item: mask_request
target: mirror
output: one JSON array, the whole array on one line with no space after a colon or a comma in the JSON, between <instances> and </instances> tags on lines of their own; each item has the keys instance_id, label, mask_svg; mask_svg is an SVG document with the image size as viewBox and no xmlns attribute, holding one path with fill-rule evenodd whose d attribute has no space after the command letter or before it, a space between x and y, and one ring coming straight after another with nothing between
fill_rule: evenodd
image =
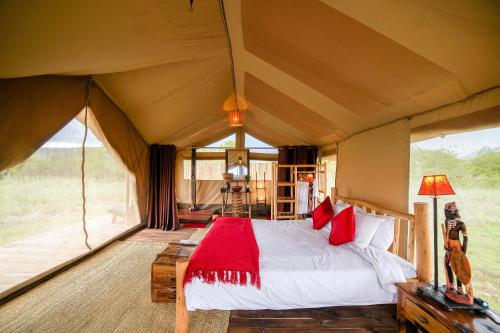
<instances>
[{"instance_id":1,"label":"mirror","mask_svg":"<svg viewBox=\"0 0 500 333\"><path fill-rule=\"evenodd\" d=\"M226 173L233 173L233 180L244 180L249 173L249 149L226 149L225 155L226 161Z\"/></svg>"}]
</instances>

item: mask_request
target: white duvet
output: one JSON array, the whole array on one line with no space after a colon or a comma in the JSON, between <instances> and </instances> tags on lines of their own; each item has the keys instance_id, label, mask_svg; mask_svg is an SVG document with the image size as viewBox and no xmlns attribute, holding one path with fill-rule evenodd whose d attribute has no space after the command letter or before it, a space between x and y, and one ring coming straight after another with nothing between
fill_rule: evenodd
<instances>
[{"instance_id":1,"label":"white duvet","mask_svg":"<svg viewBox=\"0 0 500 333\"><path fill-rule=\"evenodd\" d=\"M211 285L196 279L185 287L187 310L205 310L212 309L229 310L284 309L350 305L360 305L396 303L397 296L394 284L416 276L414 266L391 253L369 246L364 251L350 244L333 246L328 243L329 230L313 230L310 221L280 221L252 220L253 227L260 254L260 266L261 286L260 290L252 286L240 286L218 283Z\"/></svg>"}]
</instances>

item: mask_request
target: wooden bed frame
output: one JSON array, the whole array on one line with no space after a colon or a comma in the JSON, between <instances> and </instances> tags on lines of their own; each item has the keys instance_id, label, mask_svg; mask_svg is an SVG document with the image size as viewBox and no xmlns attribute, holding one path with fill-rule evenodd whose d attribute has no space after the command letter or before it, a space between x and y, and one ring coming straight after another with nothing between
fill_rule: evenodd
<instances>
[{"instance_id":1,"label":"wooden bed frame","mask_svg":"<svg viewBox=\"0 0 500 333\"><path fill-rule=\"evenodd\" d=\"M395 220L394 241L389 251L416 265L417 279L426 282L432 280L432 248L431 235L432 229L428 217L428 207L427 203L414 203L414 214L407 213L385 208L373 203L362 200L345 197L337 195L337 189L332 187L331 192L332 203L340 200L362 209L366 212L386 216L393 216ZM189 318L183 285L184 276L189 260L185 260L176 262L176 277L177 285L176 289L177 293L176 298L176 333L187 333L189 330L188 322Z\"/></svg>"}]
</instances>

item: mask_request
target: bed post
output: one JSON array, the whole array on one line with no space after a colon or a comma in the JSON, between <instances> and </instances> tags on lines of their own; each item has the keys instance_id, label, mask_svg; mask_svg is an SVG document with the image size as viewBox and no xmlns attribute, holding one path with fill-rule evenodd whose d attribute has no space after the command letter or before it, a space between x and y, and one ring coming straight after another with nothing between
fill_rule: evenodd
<instances>
[{"instance_id":1,"label":"bed post","mask_svg":"<svg viewBox=\"0 0 500 333\"><path fill-rule=\"evenodd\" d=\"M336 201L337 191L336 187L332 187L331 190L331 198L332 204L335 204Z\"/></svg>"},{"instance_id":2,"label":"bed post","mask_svg":"<svg viewBox=\"0 0 500 333\"><path fill-rule=\"evenodd\" d=\"M185 295L184 291L183 282L185 274L189 261L187 260L177 260L176 263L176 310L175 333L188 333L189 329L189 320L188 311L186 305Z\"/></svg>"},{"instance_id":3,"label":"bed post","mask_svg":"<svg viewBox=\"0 0 500 333\"><path fill-rule=\"evenodd\" d=\"M431 237L431 225L428 216L428 203L419 202L414 203L415 224L416 234L417 263L416 265L417 277L419 281L426 282L431 281L433 276L433 271L432 264L433 266L432 253L433 249Z\"/></svg>"}]
</instances>

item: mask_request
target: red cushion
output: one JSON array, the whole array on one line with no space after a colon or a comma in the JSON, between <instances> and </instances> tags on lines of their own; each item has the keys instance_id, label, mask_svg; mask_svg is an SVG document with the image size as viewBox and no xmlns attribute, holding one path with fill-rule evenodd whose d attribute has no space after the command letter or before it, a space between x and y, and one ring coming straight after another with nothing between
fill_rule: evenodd
<instances>
[{"instance_id":1,"label":"red cushion","mask_svg":"<svg viewBox=\"0 0 500 333\"><path fill-rule=\"evenodd\" d=\"M329 197L328 197L313 211L312 215L313 223L313 228L316 229L320 229L325 225L332 219L333 215L334 214L332 205Z\"/></svg>"},{"instance_id":2,"label":"red cushion","mask_svg":"<svg viewBox=\"0 0 500 333\"><path fill-rule=\"evenodd\" d=\"M339 245L350 242L354 241L355 231L355 223L354 210L352 206L350 206L343 210L332 218L332 223L330 235L329 240L330 244L335 245Z\"/></svg>"}]
</instances>

